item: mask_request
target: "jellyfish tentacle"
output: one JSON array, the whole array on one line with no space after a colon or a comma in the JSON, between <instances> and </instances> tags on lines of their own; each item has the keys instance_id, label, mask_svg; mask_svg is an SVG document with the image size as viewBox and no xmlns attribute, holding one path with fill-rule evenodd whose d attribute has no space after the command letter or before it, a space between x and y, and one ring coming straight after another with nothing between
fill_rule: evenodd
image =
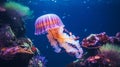
<instances>
[{"instance_id":1,"label":"jellyfish tentacle","mask_svg":"<svg viewBox=\"0 0 120 67\"><path fill-rule=\"evenodd\" d=\"M54 36L53 38L52 34L48 33L50 34L47 34L47 37L49 41L50 42L52 47L53 47L55 52L58 53L61 51L61 48L59 47L57 42L55 38L54 40Z\"/></svg>"}]
</instances>

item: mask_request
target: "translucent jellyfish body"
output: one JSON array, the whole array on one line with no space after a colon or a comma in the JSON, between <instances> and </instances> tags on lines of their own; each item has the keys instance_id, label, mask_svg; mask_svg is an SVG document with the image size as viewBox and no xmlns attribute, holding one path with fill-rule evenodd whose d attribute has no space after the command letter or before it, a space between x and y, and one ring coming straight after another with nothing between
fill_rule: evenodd
<instances>
[{"instance_id":1,"label":"translucent jellyfish body","mask_svg":"<svg viewBox=\"0 0 120 67\"><path fill-rule=\"evenodd\" d=\"M42 34L46 32L50 29L52 29L60 27L64 27L64 25L59 17L55 14L48 14L38 17L35 23L35 35L37 35Z\"/></svg>"},{"instance_id":2,"label":"translucent jellyfish body","mask_svg":"<svg viewBox=\"0 0 120 67\"><path fill-rule=\"evenodd\" d=\"M61 48L64 48L67 53L71 53L75 55L77 59L78 58L81 58L83 51L81 47L80 48L79 40L76 40L76 37L74 35L70 34L70 35L64 32L64 26L66 25L64 25L59 17L60 16L58 16L55 14L47 14L43 15L37 18L35 25L35 35L40 35L45 33L49 33L47 35L47 37L51 45L55 50L55 52L59 53L61 50Z\"/></svg>"}]
</instances>

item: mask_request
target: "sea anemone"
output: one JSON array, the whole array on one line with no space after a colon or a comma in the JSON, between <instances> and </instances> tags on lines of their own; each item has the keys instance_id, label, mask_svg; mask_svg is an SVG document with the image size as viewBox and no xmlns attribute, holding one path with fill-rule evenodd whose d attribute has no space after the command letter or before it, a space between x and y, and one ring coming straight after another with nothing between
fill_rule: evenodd
<instances>
[{"instance_id":1,"label":"sea anemone","mask_svg":"<svg viewBox=\"0 0 120 67\"><path fill-rule=\"evenodd\" d=\"M18 12L21 16L27 16L25 15L29 16L32 15L33 11L31 11L29 7L23 5L12 1L8 2L6 2L4 6L5 8L14 10Z\"/></svg>"},{"instance_id":2,"label":"sea anemone","mask_svg":"<svg viewBox=\"0 0 120 67\"><path fill-rule=\"evenodd\" d=\"M112 66L115 67L119 67L120 65L120 63L117 62L120 62L120 47L117 46L113 44L106 44L104 45L100 48L101 54L102 54L107 58L109 58L112 63Z\"/></svg>"}]
</instances>

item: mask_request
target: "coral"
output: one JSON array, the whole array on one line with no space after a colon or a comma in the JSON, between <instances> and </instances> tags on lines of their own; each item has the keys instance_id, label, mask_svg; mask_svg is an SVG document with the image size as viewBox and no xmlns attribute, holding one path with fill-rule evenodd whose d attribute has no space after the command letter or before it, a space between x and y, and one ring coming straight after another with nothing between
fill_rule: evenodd
<instances>
[{"instance_id":1,"label":"coral","mask_svg":"<svg viewBox=\"0 0 120 67\"><path fill-rule=\"evenodd\" d=\"M10 9L16 10L19 14L23 16L28 15L30 15L34 12L32 11L31 11L29 7L23 5L12 1L5 3L4 7L5 5L5 8Z\"/></svg>"},{"instance_id":2,"label":"coral","mask_svg":"<svg viewBox=\"0 0 120 67\"><path fill-rule=\"evenodd\" d=\"M7 47L0 49L1 50L0 53L0 66L9 67L27 67L30 59L33 57L33 53L30 49L19 47L21 46L17 46L13 47Z\"/></svg>"},{"instance_id":3,"label":"coral","mask_svg":"<svg viewBox=\"0 0 120 67\"><path fill-rule=\"evenodd\" d=\"M73 62L66 67L119 67L120 65L119 61L120 63L120 47L114 44L105 44L99 48L100 50L100 52L98 54L94 55L89 55L87 59L85 56L86 54L80 59L77 60L79 61ZM95 49L94 51L96 51ZM92 53L91 51L90 53Z\"/></svg>"},{"instance_id":4,"label":"coral","mask_svg":"<svg viewBox=\"0 0 120 67\"><path fill-rule=\"evenodd\" d=\"M31 49L23 48L19 46L16 46L14 47L2 48L0 54L0 58L7 60L9 60L13 59L16 55L17 54L28 54L33 55L33 51L32 53Z\"/></svg>"},{"instance_id":5,"label":"coral","mask_svg":"<svg viewBox=\"0 0 120 67\"><path fill-rule=\"evenodd\" d=\"M101 52L111 51L115 52L120 53L120 47L116 46L118 45L110 44L106 44L104 45L100 48Z\"/></svg>"},{"instance_id":6,"label":"coral","mask_svg":"<svg viewBox=\"0 0 120 67\"><path fill-rule=\"evenodd\" d=\"M113 44L105 44L107 45L103 45L100 49L101 50L101 54L103 54L103 55L111 60L112 64L113 67L119 67L120 65L120 63L117 62L120 62L120 47L117 46Z\"/></svg>"},{"instance_id":7,"label":"coral","mask_svg":"<svg viewBox=\"0 0 120 67\"><path fill-rule=\"evenodd\" d=\"M45 67L45 65L47 61L44 56L43 58L41 55L37 55L33 56L29 63L29 66L27 67Z\"/></svg>"},{"instance_id":8,"label":"coral","mask_svg":"<svg viewBox=\"0 0 120 67\"><path fill-rule=\"evenodd\" d=\"M95 56L90 56L90 57L86 59L85 58L82 62L80 58L79 61L75 62L72 63L67 66L68 67L111 67L112 64L111 63L110 59L106 58L104 55L100 54L99 54ZM114 66L113 65L113 67L114 67Z\"/></svg>"},{"instance_id":9,"label":"coral","mask_svg":"<svg viewBox=\"0 0 120 67\"><path fill-rule=\"evenodd\" d=\"M29 8L25 6L18 3L9 1L5 3L4 7L1 8L1 3L0 6L0 66L7 67L28 67L31 60L32 58L32 60L36 60L37 63L36 63L39 67L43 67L45 65L42 62L43 59L35 58L33 58L37 55L35 54L40 54L38 49L34 46L31 40L25 36L25 33L26 29L25 31L24 21L23 17L28 16L30 16L32 13Z\"/></svg>"}]
</instances>

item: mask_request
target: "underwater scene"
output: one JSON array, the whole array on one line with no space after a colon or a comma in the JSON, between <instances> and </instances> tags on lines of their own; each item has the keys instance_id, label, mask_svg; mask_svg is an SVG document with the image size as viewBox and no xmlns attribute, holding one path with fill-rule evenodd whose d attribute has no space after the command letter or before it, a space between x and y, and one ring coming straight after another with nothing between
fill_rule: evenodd
<instances>
[{"instance_id":1,"label":"underwater scene","mask_svg":"<svg viewBox=\"0 0 120 67\"><path fill-rule=\"evenodd\" d=\"M0 67L120 67L120 0L0 0Z\"/></svg>"}]
</instances>

